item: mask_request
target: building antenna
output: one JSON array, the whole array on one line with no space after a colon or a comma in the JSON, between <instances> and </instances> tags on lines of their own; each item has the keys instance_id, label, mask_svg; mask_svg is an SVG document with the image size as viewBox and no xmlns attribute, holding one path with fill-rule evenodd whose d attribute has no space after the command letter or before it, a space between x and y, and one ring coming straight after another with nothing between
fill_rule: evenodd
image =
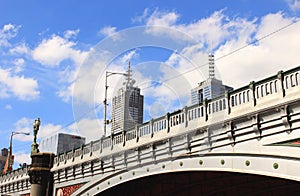
<instances>
[{"instance_id":1,"label":"building antenna","mask_svg":"<svg viewBox=\"0 0 300 196\"><path fill-rule=\"evenodd\" d=\"M130 64L131 64L129 60L128 65L128 69L126 75L127 76L126 80L125 84L126 82L126 86L132 86L135 82L136 81L132 79L132 72Z\"/></svg>"},{"instance_id":2,"label":"building antenna","mask_svg":"<svg viewBox=\"0 0 300 196\"><path fill-rule=\"evenodd\" d=\"M127 75L126 82L126 86L129 86L130 85L131 77L130 63L130 60L128 63Z\"/></svg>"},{"instance_id":3,"label":"building antenna","mask_svg":"<svg viewBox=\"0 0 300 196\"><path fill-rule=\"evenodd\" d=\"M208 56L209 64L209 78L215 78L215 66L214 59L214 55L212 51L212 44L211 42L210 51Z\"/></svg>"}]
</instances>

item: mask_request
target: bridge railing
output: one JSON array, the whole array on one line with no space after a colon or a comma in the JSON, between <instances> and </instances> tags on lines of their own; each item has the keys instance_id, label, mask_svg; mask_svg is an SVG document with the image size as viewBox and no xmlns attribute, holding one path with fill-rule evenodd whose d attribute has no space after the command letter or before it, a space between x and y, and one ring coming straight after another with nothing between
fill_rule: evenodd
<instances>
[{"instance_id":1,"label":"bridge railing","mask_svg":"<svg viewBox=\"0 0 300 196\"><path fill-rule=\"evenodd\" d=\"M149 122L143 125L138 127L138 133L139 137L142 137L146 135L150 135L152 132L152 130L150 128L150 124Z\"/></svg>"},{"instance_id":2,"label":"bridge railing","mask_svg":"<svg viewBox=\"0 0 300 196\"><path fill-rule=\"evenodd\" d=\"M29 176L28 173L30 166L26 166L26 167L21 168L0 176L0 192L2 196L2 193L10 193L23 191L30 190Z\"/></svg>"},{"instance_id":3,"label":"bridge railing","mask_svg":"<svg viewBox=\"0 0 300 196\"><path fill-rule=\"evenodd\" d=\"M167 120L164 118L160 119L157 119L157 120L153 122L153 133L162 131L167 129Z\"/></svg>"},{"instance_id":4,"label":"bridge railing","mask_svg":"<svg viewBox=\"0 0 300 196\"><path fill-rule=\"evenodd\" d=\"M125 137L126 137L126 141L128 141L136 139L137 135L137 133L135 129L133 130L131 130L127 131Z\"/></svg>"},{"instance_id":5,"label":"bridge railing","mask_svg":"<svg viewBox=\"0 0 300 196\"><path fill-rule=\"evenodd\" d=\"M103 153L103 149L107 153L115 151L114 145L126 149L128 145L131 147L142 145L145 143L150 142L148 138L155 140L164 136L168 133L172 134L179 133L184 129L185 131L198 129L202 126L206 126L215 121L222 121L226 122L227 119L242 115L257 110L261 107L270 107L283 98L287 99L295 95L295 87L300 86L300 67L284 72L279 72L278 74L257 82L252 82L247 86L235 90L217 98L211 100L207 100L202 103L186 107L182 109L142 124L137 126L133 129L107 137L101 139L97 141L74 150L74 152L68 152L66 156L60 155L55 158L54 164L64 163L66 159L70 159L70 157L76 157L99 151ZM226 137L231 137L230 132L222 129L224 131L214 138L209 138L220 141Z\"/></svg>"},{"instance_id":6,"label":"bridge railing","mask_svg":"<svg viewBox=\"0 0 300 196\"><path fill-rule=\"evenodd\" d=\"M95 141L97 142L93 142L92 148L92 152L98 151L101 147L101 141L99 140Z\"/></svg>"}]
</instances>

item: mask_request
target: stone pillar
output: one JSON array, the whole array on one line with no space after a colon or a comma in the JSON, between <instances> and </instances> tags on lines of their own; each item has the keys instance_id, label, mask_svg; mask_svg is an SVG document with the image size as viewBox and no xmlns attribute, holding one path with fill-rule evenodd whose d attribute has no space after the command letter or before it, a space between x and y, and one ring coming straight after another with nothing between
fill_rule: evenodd
<instances>
[{"instance_id":1,"label":"stone pillar","mask_svg":"<svg viewBox=\"0 0 300 196\"><path fill-rule=\"evenodd\" d=\"M251 99L253 103L252 105L253 107L257 105L256 104L257 100L256 101L257 97L256 99L257 95L256 97L257 94L255 86L256 88L256 86L254 81L252 81L251 83L250 81L249 88L251 91L252 93L250 98L249 96L250 101ZM251 98L252 96L252 100Z\"/></svg>"},{"instance_id":2,"label":"stone pillar","mask_svg":"<svg viewBox=\"0 0 300 196\"><path fill-rule=\"evenodd\" d=\"M52 196L53 186L53 178L52 174L50 170L51 169L53 165L54 155L53 153L44 153L38 152L40 153L32 153L31 156L32 161L28 174L29 172L31 186L30 193L31 196Z\"/></svg>"},{"instance_id":3,"label":"stone pillar","mask_svg":"<svg viewBox=\"0 0 300 196\"><path fill-rule=\"evenodd\" d=\"M277 74L277 77L280 83L279 82L279 87L282 92L282 96L285 97L285 92L284 77L284 72L283 71L279 71ZM279 92L279 89L278 90Z\"/></svg>"}]
</instances>

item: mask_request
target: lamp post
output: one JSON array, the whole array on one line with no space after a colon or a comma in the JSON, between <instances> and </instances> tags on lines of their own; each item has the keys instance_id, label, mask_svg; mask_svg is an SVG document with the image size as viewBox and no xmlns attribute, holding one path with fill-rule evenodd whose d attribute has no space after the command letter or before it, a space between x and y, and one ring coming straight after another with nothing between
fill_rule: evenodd
<instances>
[{"instance_id":1,"label":"lamp post","mask_svg":"<svg viewBox=\"0 0 300 196\"><path fill-rule=\"evenodd\" d=\"M8 171L12 171L13 160L12 159L12 142L13 136L19 134L30 135L30 133L22 132L12 132L11 135L10 140L9 153L7 157L7 161L5 162L7 162L4 169L3 173L6 173Z\"/></svg>"},{"instance_id":2,"label":"lamp post","mask_svg":"<svg viewBox=\"0 0 300 196\"><path fill-rule=\"evenodd\" d=\"M53 166L54 159L54 155L53 153L41 152L39 151L37 141L37 136L41 122L39 118L34 121L33 126L33 136L34 136L32 145L31 146L31 163L30 167L28 171L29 179L30 185L31 183L30 191L30 195L33 196L38 196L42 195L47 196L53 195L52 192L54 181L53 176L51 173L51 169Z\"/></svg>"},{"instance_id":3,"label":"lamp post","mask_svg":"<svg viewBox=\"0 0 300 196\"><path fill-rule=\"evenodd\" d=\"M106 130L107 124L109 124L107 120L107 88L108 90L107 78L112 75L119 75L128 76L128 74L126 73L116 72L112 72L106 71L105 84L105 92L104 107L104 136L106 136Z\"/></svg>"}]
</instances>

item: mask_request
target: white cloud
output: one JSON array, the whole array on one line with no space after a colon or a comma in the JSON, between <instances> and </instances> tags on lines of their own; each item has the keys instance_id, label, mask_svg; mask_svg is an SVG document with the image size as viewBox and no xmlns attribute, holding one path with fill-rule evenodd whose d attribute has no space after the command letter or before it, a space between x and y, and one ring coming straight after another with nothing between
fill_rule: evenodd
<instances>
[{"instance_id":1,"label":"white cloud","mask_svg":"<svg viewBox=\"0 0 300 196\"><path fill-rule=\"evenodd\" d=\"M260 41L254 45L251 45L217 62L218 67L224 81L229 84L236 87L248 84L250 81L262 79L267 76L276 74L280 70L286 70L299 64L298 52L300 49L300 38L298 33L300 30L300 24L297 23ZM255 37L258 39L275 31L280 28L292 23L293 19L285 17L282 13L278 13L274 14L269 14L262 18L261 22L257 25L257 29ZM216 51L216 57L222 56L241 47L242 46L248 44L244 41L238 40L229 40Z\"/></svg>"},{"instance_id":2,"label":"white cloud","mask_svg":"<svg viewBox=\"0 0 300 196\"><path fill-rule=\"evenodd\" d=\"M148 10L146 13L144 10L144 13L140 20L145 22L147 29L146 28L146 33L148 33L152 35L161 36L166 36L169 38L173 38L174 41L180 41L187 37L182 37L182 33L186 33L183 31L178 32L179 29L176 23L180 16L180 15L174 12L161 12L157 10L155 10L151 15ZM190 39L190 37L187 38Z\"/></svg>"},{"instance_id":3,"label":"white cloud","mask_svg":"<svg viewBox=\"0 0 300 196\"><path fill-rule=\"evenodd\" d=\"M171 67L173 67L178 72L177 75L183 74L182 77L183 77L187 80L189 84L194 87L197 83L205 79L207 76L208 71L206 70L206 66L201 66L204 65L208 62L208 55L206 51L203 51L203 44L197 44L184 48L180 53L178 52L174 52L165 63ZM167 73L169 72L165 72L165 80L168 80L170 78L175 77ZM174 83L174 80L169 81Z\"/></svg>"},{"instance_id":4,"label":"white cloud","mask_svg":"<svg viewBox=\"0 0 300 196\"><path fill-rule=\"evenodd\" d=\"M66 86L62 86L60 90L57 92L56 93L63 101L67 103L68 102L69 102L74 94L73 93L75 83L74 82L72 83L71 84Z\"/></svg>"},{"instance_id":5,"label":"white cloud","mask_svg":"<svg viewBox=\"0 0 300 196\"><path fill-rule=\"evenodd\" d=\"M82 65L81 67L82 62L80 62L80 64L76 64L64 67L66 68L58 72L59 78L60 90L55 93L65 102L69 102L73 96L77 96L76 92L74 95L74 87L77 81L80 76L78 76L79 71L82 70ZM81 54L82 58L82 61L87 57L90 52L91 51L86 51L88 52L82 52ZM96 68L94 69L89 69L86 71L93 73L97 73L97 71L92 71L95 70L96 70ZM89 78L87 83L84 85L89 85L91 81ZM86 87L86 86L81 89L81 90L85 91Z\"/></svg>"},{"instance_id":6,"label":"white cloud","mask_svg":"<svg viewBox=\"0 0 300 196\"><path fill-rule=\"evenodd\" d=\"M103 28L98 32L101 34L105 35L106 36L110 36L116 33L116 27L107 26Z\"/></svg>"},{"instance_id":7,"label":"white cloud","mask_svg":"<svg viewBox=\"0 0 300 196\"><path fill-rule=\"evenodd\" d=\"M15 46L9 50L11 54L16 54L20 55L24 54L27 55L25 54L30 54L31 50L30 49L26 44L25 42L20 42L22 43L19 43Z\"/></svg>"},{"instance_id":8,"label":"white cloud","mask_svg":"<svg viewBox=\"0 0 300 196\"><path fill-rule=\"evenodd\" d=\"M300 9L300 1L298 0L286 0L286 1L288 4L291 10L295 11L299 11Z\"/></svg>"},{"instance_id":9,"label":"white cloud","mask_svg":"<svg viewBox=\"0 0 300 196\"><path fill-rule=\"evenodd\" d=\"M38 85L37 81L31 78L26 78L23 76L12 75L11 70L7 70L3 69L0 68L0 97L5 98L10 97L12 94L22 100L32 100L38 98L40 93L38 90Z\"/></svg>"},{"instance_id":10,"label":"white cloud","mask_svg":"<svg viewBox=\"0 0 300 196\"><path fill-rule=\"evenodd\" d=\"M192 37L200 41L198 45L189 46L177 53L183 54L188 61L184 60L174 52L166 63L176 68L181 73L185 73L186 71L195 69L195 65L201 67L190 73L184 75L189 82L196 87L196 82L200 80L199 74L206 77L208 73L207 64L208 60L207 55L211 51L211 47L215 54L215 58L217 59L247 45L253 41L262 37L292 23L296 19L287 17L282 13L268 14L260 19L256 18L252 19L237 17L232 18L224 14L224 10L217 11L207 18L200 19L188 24L180 24L174 12L169 13L156 11L150 15L148 13L148 18L143 16L146 24L152 30L151 33L157 33L160 29L149 26L155 24L162 24L188 34ZM227 57L216 61L216 67L219 78L223 79L226 83L236 87L244 85L253 80L261 79L268 74L275 74L279 70L299 64L297 52L299 49L299 24L297 23L253 45L251 45ZM177 40L181 38L176 35L172 34L172 32L164 31L163 33L167 34Z\"/></svg>"},{"instance_id":11,"label":"white cloud","mask_svg":"<svg viewBox=\"0 0 300 196\"><path fill-rule=\"evenodd\" d=\"M152 117L159 115L157 114L164 115L161 111L169 112L173 111L177 109L180 109L187 105L189 100L190 90L192 87L190 83L187 79L186 76L182 76L179 70L165 63L161 63L157 65L153 63L149 63L152 69L159 70L153 75L149 78L148 83L146 80L147 72L142 73L144 78L143 77L141 81L139 78L137 85L141 86L142 92L147 99L154 100L152 103L146 103L146 108L149 113ZM139 82L143 81L143 83L139 83ZM161 106L160 108L157 106ZM171 80L169 79L174 78Z\"/></svg>"},{"instance_id":12,"label":"white cloud","mask_svg":"<svg viewBox=\"0 0 300 196\"><path fill-rule=\"evenodd\" d=\"M76 30L66 30L64 33L64 37L67 39L76 38L76 37L78 34L80 30L78 29Z\"/></svg>"},{"instance_id":13,"label":"white cloud","mask_svg":"<svg viewBox=\"0 0 300 196\"><path fill-rule=\"evenodd\" d=\"M149 16L149 12L150 12L149 8L145 8L142 15L139 15L133 18L132 17L132 22L135 23L141 23L145 21Z\"/></svg>"},{"instance_id":14,"label":"white cloud","mask_svg":"<svg viewBox=\"0 0 300 196\"><path fill-rule=\"evenodd\" d=\"M130 60L137 57L138 55L137 51L136 50L132 50L123 55L120 61L121 61L120 63L121 65L125 65L129 63L127 62L130 62Z\"/></svg>"},{"instance_id":15,"label":"white cloud","mask_svg":"<svg viewBox=\"0 0 300 196\"><path fill-rule=\"evenodd\" d=\"M54 67L57 66L64 60L70 59L71 60L76 64L78 65L82 63L86 56L86 53L79 50L73 49L76 45L76 43L64 38L57 35L53 35L50 39L45 39L32 51L32 55L33 59L46 66ZM70 37L70 33L66 33L69 35Z\"/></svg>"},{"instance_id":16,"label":"white cloud","mask_svg":"<svg viewBox=\"0 0 300 196\"><path fill-rule=\"evenodd\" d=\"M138 51L136 50L132 50L130 51L125 53L121 56L113 61L107 68L107 71L121 73L127 73L128 64L130 61L135 59L139 57ZM107 78L108 85L109 87L107 92L107 96L109 100L123 84L124 80L125 80L125 76L121 74L117 74L111 76ZM94 96L92 100L99 104L103 102L104 98L105 86L104 88L105 80L105 73L102 74L98 76L97 75L96 85L94 91ZM136 66L131 63L131 69ZM137 74L134 70L133 75ZM95 67L95 69L99 69L99 67ZM92 81L88 80L90 81L86 81L87 83Z\"/></svg>"},{"instance_id":17,"label":"white cloud","mask_svg":"<svg viewBox=\"0 0 300 196\"><path fill-rule=\"evenodd\" d=\"M26 118L24 117L20 119L14 124L15 128L14 127L15 132L28 133L30 133L30 135L18 134L14 136L14 139L21 141L28 141L32 140L33 136L32 135L32 128L34 120L32 119Z\"/></svg>"},{"instance_id":18,"label":"white cloud","mask_svg":"<svg viewBox=\"0 0 300 196\"><path fill-rule=\"evenodd\" d=\"M111 53L105 51L97 52L92 48L90 53L89 51L89 55L84 64L80 68L76 77L73 88L69 88L69 90L72 90L73 104L73 111L77 109L78 104L88 104L88 107L92 106L95 102L95 93L98 93L99 91L97 87L95 87L97 80L100 81L102 87L104 83L105 78L106 60L111 58ZM100 93L105 92L101 90ZM84 113L82 109L79 110ZM112 71L118 71L117 69Z\"/></svg>"},{"instance_id":19,"label":"white cloud","mask_svg":"<svg viewBox=\"0 0 300 196\"><path fill-rule=\"evenodd\" d=\"M74 123L66 127L58 124L46 123L45 124L42 120L37 136L38 143L42 140L46 138L50 137L58 133L65 133L77 135L82 135L80 136L86 137L86 140L89 141L100 139L103 135L103 124L103 120L99 119L93 119L83 118L78 121L79 122L74 122ZM14 140L18 140L24 142L33 140L33 125L34 119L26 118L24 117L20 119L14 124L14 130L15 132L19 132L30 133L30 135L19 134L15 135L14 136Z\"/></svg>"},{"instance_id":20,"label":"white cloud","mask_svg":"<svg viewBox=\"0 0 300 196\"><path fill-rule=\"evenodd\" d=\"M21 26L19 25L15 25L10 23L5 25L0 30L0 46L4 46L7 47L11 45L9 42L10 39L15 37L17 35L18 31L19 30Z\"/></svg>"},{"instance_id":21,"label":"white cloud","mask_svg":"<svg viewBox=\"0 0 300 196\"><path fill-rule=\"evenodd\" d=\"M287 25L291 23L292 21L292 19L287 17L285 17L284 13L280 12L272 14L270 14L266 15L261 18L261 21L256 30L256 39L263 37L268 34L278 30L278 29ZM278 36L278 34L275 35ZM279 34L280 36L280 33Z\"/></svg>"},{"instance_id":22,"label":"white cloud","mask_svg":"<svg viewBox=\"0 0 300 196\"><path fill-rule=\"evenodd\" d=\"M239 87L248 83L253 80L261 79L272 74L276 74L278 70L287 68L299 63L297 51L299 51L300 41L298 33L300 28L298 23L284 30L228 56L220 59L219 58L247 45L253 41L270 33L293 21L295 19L285 17L283 13L270 14L260 18L246 18L236 17L232 18L227 16L222 9L205 18L197 20L187 24L181 24L178 20L179 15L174 12L170 13L155 13L149 16L148 10L146 14L151 20L143 16L145 21L146 25L162 24L190 35L199 41L193 45L188 45L182 50L174 52L167 61L161 63L159 67L149 64L150 69L138 71L134 64L132 67L139 86L140 86L145 97L155 100L153 103L146 103L145 108L149 112L150 116L154 116L166 111L171 111L187 104L191 89L208 76L208 55L211 46L216 58L216 72L218 78L223 80L224 83L235 87ZM106 66L103 62L111 57L109 52L99 54L100 58L92 56L91 63L88 67L82 69L82 73L89 73L78 79L83 79L73 95L78 98L87 102L92 105L95 101L101 103L104 99L104 90L105 72ZM108 69L117 72L122 72L126 71L127 60L137 57L139 51L135 50L125 54L110 64ZM108 97L112 97L122 83L123 79L122 76L109 77L109 82ZM82 127L88 126L99 127L98 122L93 120L89 123L87 119ZM180 39L179 34L174 34L164 31L163 33L171 36L175 39ZM91 133L98 133L100 129L91 128ZM87 85L97 80L96 87ZM142 89L149 84L153 84L157 83L150 88ZM157 77L151 75L154 71ZM82 110L79 106L76 110Z\"/></svg>"},{"instance_id":23,"label":"white cloud","mask_svg":"<svg viewBox=\"0 0 300 196\"><path fill-rule=\"evenodd\" d=\"M23 58L18 58L14 60L14 64L18 66L22 66L24 63L25 62Z\"/></svg>"},{"instance_id":24,"label":"white cloud","mask_svg":"<svg viewBox=\"0 0 300 196\"><path fill-rule=\"evenodd\" d=\"M17 164L21 164L25 163L27 164L31 164L31 158L29 153L25 153L24 151L17 151L19 152L15 152L14 155L14 162Z\"/></svg>"},{"instance_id":25,"label":"white cloud","mask_svg":"<svg viewBox=\"0 0 300 196\"><path fill-rule=\"evenodd\" d=\"M105 36L106 36L113 38L111 39L115 41L120 39L119 35L117 34L116 27L108 26L105 27L99 30L98 34L101 34Z\"/></svg>"},{"instance_id":26,"label":"white cloud","mask_svg":"<svg viewBox=\"0 0 300 196\"><path fill-rule=\"evenodd\" d=\"M80 68L80 66L84 61L89 52L87 51L82 51L76 48L76 42L69 40L71 39L75 39L80 30L66 30L63 37L57 35L53 35L48 39L43 39L39 45L36 48L32 50L32 55L33 59L45 66L52 67L66 67L58 71L57 75L58 73L59 79L58 84L60 87L58 92L55 93L64 101L68 102L73 94L73 88L75 79L76 81L77 74ZM67 66L66 65L60 66L64 60L71 60L71 64Z\"/></svg>"},{"instance_id":27,"label":"white cloud","mask_svg":"<svg viewBox=\"0 0 300 196\"><path fill-rule=\"evenodd\" d=\"M157 10L155 10L150 16L147 20L146 25L149 26L174 26L177 21L179 17L179 15L177 13L173 12L161 12Z\"/></svg>"},{"instance_id":28,"label":"white cloud","mask_svg":"<svg viewBox=\"0 0 300 196\"><path fill-rule=\"evenodd\" d=\"M83 118L68 127L74 134L79 135L80 135L86 138L86 142L94 141L100 139L103 135L103 120L99 119L93 119Z\"/></svg>"},{"instance_id":29,"label":"white cloud","mask_svg":"<svg viewBox=\"0 0 300 196\"><path fill-rule=\"evenodd\" d=\"M13 125L15 126L14 130L17 132L30 133L30 135L28 135L18 134L14 136L14 139L21 141L32 141L33 139L33 125L34 119L24 117L20 119ZM49 137L58 133L59 132L71 132L66 128L65 128L61 125L57 125L50 123L46 123L44 124L42 120L41 123L40 128L37 135L38 140L41 140L45 138Z\"/></svg>"},{"instance_id":30,"label":"white cloud","mask_svg":"<svg viewBox=\"0 0 300 196\"><path fill-rule=\"evenodd\" d=\"M61 72L60 70L58 74L60 78L59 82L61 85L59 91L56 92L56 93L64 102L68 102L71 100L73 93L74 86L76 81L76 78L78 74L80 67L68 66L63 70Z\"/></svg>"},{"instance_id":31,"label":"white cloud","mask_svg":"<svg viewBox=\"0 0 300 196\"><path fill-rule=\"evenodd\" d=\"M15 73L19 73L19 72L23 71L23 69L25 61L23 58L18 58L13 61L14 65L15 63L15 67L14 71Z\"/></svg>"},{"instance_id":32,"label":"white cloud","mask_svg":"<svg viewBox=\"0 0 300 196\"><path fill-rule=\"evenodd\" d=\"M10 104L6 104L8 105L5 105L5 109L10 110L12 109L12 106Z\"/></svg>"},{"instance_id":33,"label":"white cloud","mask_svg":"<svg viewBox=\"0 0 300 196\"><path fill-rule=\"evenodd\" d=\"M41 140L45 138L49 137L58 133L59 132L68 132L64 129L63 129L62 125L56 125L51 123L43 124L41 122L40 131L38 133L38 138L42 139Z\"/></svg>"},{"instance_id":34,"label":"white cloud","mask_svg":"<svg viewBox=\"0 0 300 196\"><path fill-rule=\"evenodd\" d=\"M172 12L161 12L156 10L147 18L145 18L148 33L156 34L161 35L167 35L171 37L176 41L184 39L184 37L182 37L182 33L188 35L202 45L202 49L207 51L216 48L225 41L229 39L243 39L240 36L253 33L255 29L255 24L256 19L250 20L250 21L244 18L235 17L237 18L230 18L224 14L224 10L216 11L211 15L205 18L200 19L187 24L181 24L178 22L179 14ZM168 28L173 28L175 30L171 32ZM164 27L169 27L167 28L162 28Z\"/></svg>"}]
</instances>

